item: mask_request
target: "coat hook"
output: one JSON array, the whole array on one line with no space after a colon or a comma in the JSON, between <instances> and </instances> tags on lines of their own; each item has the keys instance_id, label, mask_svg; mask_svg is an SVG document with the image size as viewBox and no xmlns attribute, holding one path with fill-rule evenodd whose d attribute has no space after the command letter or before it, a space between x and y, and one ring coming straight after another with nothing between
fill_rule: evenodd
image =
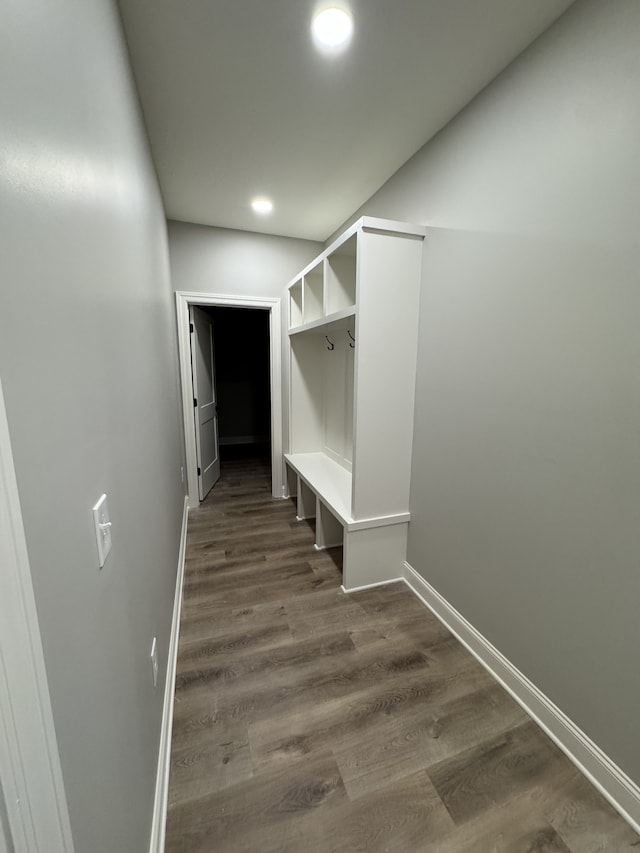
<instances>
[{"instance_id":1,"label":"coat hook","mask_svg":"<svg viewBox=\"0 0 640 853\"><path fill-rule=\"evenodd\" d=\"M346 330L348 331L349 338L351 339L351 343L350 341L349 345L351 348L355 348L355 337L351 334L350 330Z\"/></svg>"},{"instance_id":2,"label":"coat hook","mask_svg":"<svg viewBox=\"0 0 640 853\"><path fill-rule=\"evenodd\" d=\"M325 335L325 339L327 340L328 345L327 349L330 351L331 351L335 349L335 345L329 339L327 335Z\"/></svg>"}]
</instances>

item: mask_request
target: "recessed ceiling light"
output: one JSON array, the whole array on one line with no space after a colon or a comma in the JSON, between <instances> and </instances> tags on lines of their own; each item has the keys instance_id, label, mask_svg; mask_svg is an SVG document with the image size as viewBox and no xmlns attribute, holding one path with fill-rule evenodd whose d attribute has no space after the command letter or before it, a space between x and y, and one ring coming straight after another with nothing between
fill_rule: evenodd
<instances>
[{"instance_id":1,"label":"recessed ceiling light","mask_svg":"<svg viewBox=\"0 0 640 853\"><path fill-rule=\"evenodd\" d=\"M313 39L317 47L326 52L334 52L345 48L350 42L353 31L353 21L351 15L343 9L335 7L325 9L314 16L311 27Z\"/></svg>"},{"instance_id":2,"label":"recessed ceiling light","mask_svg":"<svg viewBox=\"0 0 640 853\"><path fill-rule=\"evenodd\" d=\"M264 197L260 197L252 200L251 205L254 212L260 215L267 215L271 213L273 209L273 203L268 199Z\"/></svg>"}]
</instances>

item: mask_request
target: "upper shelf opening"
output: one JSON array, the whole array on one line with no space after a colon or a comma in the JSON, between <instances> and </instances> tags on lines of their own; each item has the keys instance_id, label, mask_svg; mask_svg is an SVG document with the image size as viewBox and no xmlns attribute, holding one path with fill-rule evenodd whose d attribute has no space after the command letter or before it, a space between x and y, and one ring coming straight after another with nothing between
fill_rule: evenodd
<instances>
[{"instance_id":1,"label":"upper shelf opening","mask_svg":"<svg viewBox=\"0 0 640 853\"><path fill-rule=\"evenodd\" d=\"M331 313L356 305L356 266L357 236L355 233L351 238L341 245L336 252L328 256L326 262L327 312Z\"/></svg>"},{"instance_id":2,"label":"upper shelf opening","mask_svg":"<svg viewBox=\"0 0 640 853\"><path fill-rule=\"evenodd\" d=\"M321 262L303 277L304 308L303 315L303 322L307 323L321 318L325 312L324 307L324 264Z\"/></svg>"}]
</instances>

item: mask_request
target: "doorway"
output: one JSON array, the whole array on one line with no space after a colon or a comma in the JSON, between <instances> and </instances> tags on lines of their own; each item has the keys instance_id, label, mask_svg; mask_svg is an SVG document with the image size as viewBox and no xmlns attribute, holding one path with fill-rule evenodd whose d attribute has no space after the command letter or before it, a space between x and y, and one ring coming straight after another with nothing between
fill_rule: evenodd
<instances>
[{"instance_id":1,"label":"doorway","mask_svg":"<svg viewBox=\"0 0 640 853\"><path fill-rule=\"evenodd\" d=\"M269 457L271 453L271 406L270 391L269 318L266 311L258 309L215 306L206 310L213 322L213 332L215 351L215 372L218 409L220 456L222 462L232 459Z\"/></svg>"},{"instance_id":2,"label":"doorway","mask_svg":"<svg viewBox=\"0 0 640 853\"><path fill-rule=\"evenodd\" d=\"M285 494L282 459L282 396L281 373L281 326L280 299L244 297L221 294L205 294L181 291L176 293L176 302L185 448L187 487L190 507L199 505L196 441L194 424L189 319L189 306L194 305L207 309L251 309L263 312L268 316L268 358L270 409L269 427L272 487L272 496L280 498ZM227 446L237 448L240 443L236 439L252 440L266 437L258 432L237 433L226 436L232 440ZM235 345L241 347L244 342L238 340ZM232 421L230 426L232 434L234 427ZM224 459L225 447L222 443Z\"/></svg>"}]
</instances>

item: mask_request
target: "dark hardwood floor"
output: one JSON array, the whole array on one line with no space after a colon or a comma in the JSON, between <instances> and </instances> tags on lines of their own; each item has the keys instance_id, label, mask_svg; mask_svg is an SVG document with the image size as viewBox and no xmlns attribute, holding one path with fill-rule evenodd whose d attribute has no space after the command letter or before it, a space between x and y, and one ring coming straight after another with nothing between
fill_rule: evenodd
<instances>
[{"instance_id":1,"label":"dark hardwood floor","mask_svg":"<svg viewBox=\"0 0 640 853\"><path fill-rule=\"evenodd\" d=\"M252 460L228 462L219 483L204 503L190 514L176 689L166 853L238 853L360 851L447 853L598 853L640 850L640 839L551 742L402 583L348 595L342 594L338 552L316 552L310 524L296 521L293 503L271 499L268 462Z\"/></svg>"}]
</instances>

